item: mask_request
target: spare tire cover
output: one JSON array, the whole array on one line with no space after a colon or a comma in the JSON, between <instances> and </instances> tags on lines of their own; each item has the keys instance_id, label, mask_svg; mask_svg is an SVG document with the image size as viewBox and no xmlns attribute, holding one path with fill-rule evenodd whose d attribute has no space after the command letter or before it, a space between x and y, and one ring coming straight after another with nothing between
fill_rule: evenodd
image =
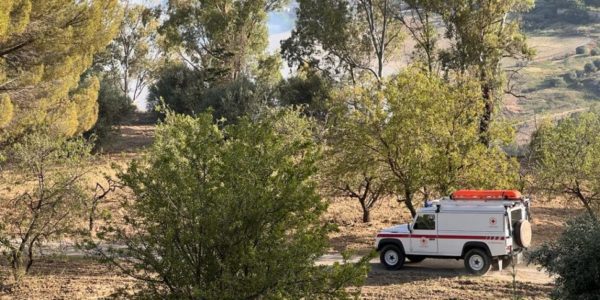
<instances>
[{"instance_id":1,"label":"spare tire cover","mask_svg":"<svg viewBox=\"0 0 600 300\"><path fill-rule=\"evenodd\" d=\"M514 234L515 242L520 246L526 248L528 248L531 244L532 235L531 224L528 220L520 220L516 222L514 230Z\"/></svg>"}]
</instances>

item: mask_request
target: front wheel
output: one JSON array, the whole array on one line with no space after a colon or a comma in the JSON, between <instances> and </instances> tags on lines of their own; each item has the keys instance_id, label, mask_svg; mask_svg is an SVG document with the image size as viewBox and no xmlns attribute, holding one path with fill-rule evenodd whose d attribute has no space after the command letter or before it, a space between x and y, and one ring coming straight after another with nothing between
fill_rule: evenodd
<instances>
[{"instance_id":1,"label":"front wheel","mask_svg":"<svg viewBox=\"0 0 600 300\"><path fill-rule=\"evenodd\" d=\"M403 251L399 247L395 245L387 245L381 250L380 255L380 261L386 269L391 270L396 270L400 269L403 265L405 260L405 255Z\"/></svg>"},{"instance_id":2,"label":"front wheel","mask_svg":"<svg viewBox=\"0 0 600 300\"><path fill-rule=\"evenodd\" d=\"M472 249L467 252L464 258L465 267L469 273L479 276L486 274L489 270L491 266L491 259L485 251L481 249Z\"/></svg>"}]
</instances>

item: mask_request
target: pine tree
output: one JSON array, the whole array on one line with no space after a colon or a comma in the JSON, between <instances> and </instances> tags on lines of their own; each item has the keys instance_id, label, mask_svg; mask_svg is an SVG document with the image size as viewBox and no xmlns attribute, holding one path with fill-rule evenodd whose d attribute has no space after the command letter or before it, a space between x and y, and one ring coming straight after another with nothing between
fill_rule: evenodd
<instances>
[{"instance_id":1,"label":"pine tree","mask_svg":"<svg viewBox=\"0 0 600 300\"><path fill-rule=\"evenodd\" d=\"M55 0L3 0L0 4L0 100L0 107L13 107L12 111L3 109L0 112L0 123L4 128L0 133L0 141L18 135L27 129L45 124L50 125L59 132L69 135L85 131L94 125L97 113L97 80L92 78L80 78L81 74L90 67L94 54L104 49L116 34L122 13L118 0L95 1Z\"/></svg>"}]
</instances>

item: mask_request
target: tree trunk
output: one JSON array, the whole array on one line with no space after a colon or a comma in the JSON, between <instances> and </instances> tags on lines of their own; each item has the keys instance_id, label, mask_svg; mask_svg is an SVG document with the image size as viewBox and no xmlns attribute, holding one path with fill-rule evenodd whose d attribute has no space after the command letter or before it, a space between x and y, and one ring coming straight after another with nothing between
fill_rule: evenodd
<instances>
[{"instance_id":1,"label":"tree trunk","mask_svg":"<svg viewBox=\"0 0 600 300\"><path fill-rule=\"evenodd\" d=\"M370 222L370 209L366 207L363 207L363 218L362 216L363 223L367 223Z\"/></svg>"},{"instance_id":2,"label":"tree trunk","mask_svg":"<svg viewBox=\"0 0 600 300\"><path fill-rule=\"evenodd\" d=\"M483 83L482 88L482 97L484 101L484 111L481 117L479 129L480 141L483 145L489 146L490 142L489 132L490 128L490 125L494 109L494 105L492 97L492 90L489 83Z\"/></svg>"},{"instance_id":3,"label":"tree trunk","mask_svg":"<svg viewBox=\"0 0 600 300\"><path fill-rule=\"evenodd\" d=\"M406 206L409 210L413 219L416 215L416 210L413 205L412 203L413 195L411 192L407 191L406 190L405 195L404 202Z\"/></svg>"}]
</instances>

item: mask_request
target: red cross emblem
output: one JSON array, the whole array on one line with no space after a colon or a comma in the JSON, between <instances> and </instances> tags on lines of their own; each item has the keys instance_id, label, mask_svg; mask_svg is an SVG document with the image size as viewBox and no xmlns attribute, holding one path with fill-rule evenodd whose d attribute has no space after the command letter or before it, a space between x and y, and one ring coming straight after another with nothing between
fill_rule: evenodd
<instances>
[{"instance_id":1,"label":"red cross emblem","mask_svg":"<svg viewBox=\"0 0 600 300\"><path fill-rule=\"evenodd\" d=\"M497 221L495 217L490 217L489 221L490 225L495 226L497 223Z\"/></svg>"}]
</instances>

